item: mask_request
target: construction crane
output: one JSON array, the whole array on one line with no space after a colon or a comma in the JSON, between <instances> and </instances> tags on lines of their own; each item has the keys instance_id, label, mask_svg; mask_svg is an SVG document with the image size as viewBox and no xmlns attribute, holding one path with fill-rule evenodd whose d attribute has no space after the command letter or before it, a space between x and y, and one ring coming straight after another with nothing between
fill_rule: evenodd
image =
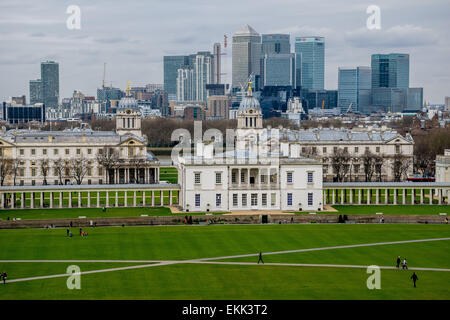
<instances>
[{"instance_id":1,"label":"construction crane","mask_svg":"<svg viewBox=\"0 0 450 320\"><path fill-rule=\"evenodd\" d=\"M322 99L321 109L323 110L325 105L325 101L326 100Z\"/></svg>"},{"instance_id":2,"label":"construction crane","mask_svg":"<svg viewBox=\"0 0 450 320\"><path fill-rule=\"evenodd\" d=\"M351 112L352 110L352 104L354 103L351 102L346 112L347 113Z\"/></svg>"}]
</instances>

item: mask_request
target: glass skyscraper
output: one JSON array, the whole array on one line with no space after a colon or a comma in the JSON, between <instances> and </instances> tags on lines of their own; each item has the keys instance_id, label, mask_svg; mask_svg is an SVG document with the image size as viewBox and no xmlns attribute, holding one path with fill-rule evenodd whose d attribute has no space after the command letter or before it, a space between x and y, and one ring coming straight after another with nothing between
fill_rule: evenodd
<instances>
[{"instance_id":1,"label":"glass skyscraper","mask_svg":"<svg viewBox=\"0 0 450 320\"><path fill-rule=\"evenodd\" d=\"M189 56L183 55L178 56L164 56L163 60L164 66L164 89L168 94L170 100L176 100L177 90L177 83L178 69L182 69L189 66Z\"/></svg>"},{"instance_id":2,"label":"glass skyscraper","mask_svg":"<svg viewBox=\"0 0 450 320\"><path fill-rule=\"evenodd\" d=\"M297 85L302 87L302 89L313 89L324 90L324 85L325 47L325 41L323 37L296 37L295 40L296 67Z\"/></svg>"},{"instance_id":3,"label":"glass skyscraper","mask_svg":"<svg viewBox=\"0 0 450 320\"><path fill-rule=\"evenodd\" d=\"M409 88L409 54L390 53L392 54L373 54L371 58L372 76L372 88Z\"/></svg>"},{"instance_id":4,"label":"glass skyscraper","mask_svg":"<svg viewBox=\"0 0 450 320\"><path fill-rule=\"evenodd\" d=\"M266 54L263 59L264 81L263 86L289 86L295 89L295 54L291 53L293 54Z\"/></svg>"},{"instance_id":5,"label":"glass skyscraper","mask_svg":"<svg viewBox=\"0 0 450 320\"><path fill-rule=\"evenodd\" d=\"M233 35L232 42L232 87L240 89L241 85L246 89L249 76L252 74L255 76L255 79L259 79L260 75L261 53L261 36L253 28L246 24L243 29L238 31ZM257 84L253 83L253 88L257 87Z\"/></svg>"},{"instance_id":6,"label":"glass skyscraper","mask_svg":"<svg viewBox=\"0 0 450 320\"><path fill-rule=\"evenodd\" d=\"M262 55L281 54L287 54L291 53L290 46L290 34L262 34Z\"/></svg>"},{"instance_id":7,"label":"glass skyscraper","mask_svg":"<svg viewBox=\"0 0 450 320\"><path fill-rule=\"evenodd\" d=\"M30 104L42 103L42 97L41 90L42 84L40 79L36 79L38 80L31 80L30 79L29 84Z\"/></svg>"},{"instance_id":8,"label":"glass skyscraper","mask_svg":"<svg viewBox=\"0 0 450 320\"><path fill-rule=\"evenodd\" d=\"M354 111L366 112L367 109L370 103L371 75L371 68L369 67L360 66L355 68L338 68L338 106L341 110L342 113L345 113L351 105L351 110Z\"/></svg>"},{"instance_id":9,"label":"glass skyscraper","mask_svg":"<svg viewBox=\"0 0 450 320\"><path fill-rule=\"evenodd\" d=\"M45 104L46 108L58 108L59 92L59 63L52 61L46 61L41 63L41 88L42 102Z\"/></svg>"}]
</instances>

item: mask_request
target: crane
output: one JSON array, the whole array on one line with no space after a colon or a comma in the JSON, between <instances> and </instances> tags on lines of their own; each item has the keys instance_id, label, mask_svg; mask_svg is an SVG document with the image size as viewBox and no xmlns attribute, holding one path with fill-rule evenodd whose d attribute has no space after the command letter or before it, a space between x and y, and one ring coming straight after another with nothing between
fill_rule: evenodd
<instances>
[{"instance_id":1,"label":"crane","mask_svg":"<svg viewBox=\"0 0 450 320\"><path fill-rule=\"evenodd\" d=\"M105 88L105 82L106 68L106 61L104 64L103 78L102 83L102 88Z\"/></svg>"}]
</instances>

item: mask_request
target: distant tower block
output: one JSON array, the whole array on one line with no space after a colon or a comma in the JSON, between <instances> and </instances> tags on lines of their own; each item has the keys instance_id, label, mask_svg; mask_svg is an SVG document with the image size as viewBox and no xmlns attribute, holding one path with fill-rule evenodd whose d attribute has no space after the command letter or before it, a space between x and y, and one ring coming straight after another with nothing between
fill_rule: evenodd
<instances>
[{"instance_id":1,"label":"distant tower block","mask_svg":"<svg viewBox=\"0 0 450 320\"><path fill-rule=\"evenodd\" d=\"M221 47L220 43L214 43L213 49L214 59L214 75L213 80L214 84L220 84L221 82Z\"/></svg>"}]
</instances>

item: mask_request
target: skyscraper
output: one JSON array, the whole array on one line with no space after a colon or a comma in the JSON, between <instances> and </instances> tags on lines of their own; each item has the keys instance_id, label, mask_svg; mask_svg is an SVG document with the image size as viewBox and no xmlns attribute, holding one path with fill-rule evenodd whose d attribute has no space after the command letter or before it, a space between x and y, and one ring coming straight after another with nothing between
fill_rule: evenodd
<instances>
[{"instance_id":1,"label":"skyscraper","mask_svg":"<svg viewBox=\"0 0 450 320\"><path fill-rule=\"evenodd\" d=\"M209 52L199 52L195 57L193 64L194 74L194 80L195 100L200 101L207 101L207 97L206 84L213 83L213 79L214 69L213 65L214 63L214 56Z\"/></svg>"},{"instance_id":2,"label":"skyscraper","mask_svg":"<svg viewBox=\"0 0 450 320\"><path fill-rule=\"evenodd\" d=\"M290 34L262 34L262 55L279 54L287 54L291 53L290 46Z\"/></svg>"},{"instance_id":3,"label":"skyscraper","mask_svg":"<svg viewBox=\"0 0 450 320\"><path fill-rule=\"evenodd\" d=\"M249 76L253 73L255 79L259 79L260 73L261 47L261 37L253 28L246 24L244 28L238 31L233 35L232 42L232 88L240 88L241 85L246 87Z\"/></svg>"},{"instance_id":4,"label":"skyscraper","mask_svg":"<svg viewBox=\"0 0 450 320\"><path fill-rule=\"evenodd\" d=\"M296 64L297 86L301 85L302 89L315 89L324 90L325 43L323 37L296 37L295 42Z\"/></svg>"},{"instance_id":5,"label":"skyscraper","mask_svg":"<svg viewBox=\"0 0 450 320\"><path fill-rule=\"evenodd\" d=\"M357 111L366 112L367 109L370 103L371 75L371 68L369 67L359 66L355 68L338 68L338 106L341 110L342 113L345 113L351 105L351 111Z\"/></svg>"},{"instance_id":6,"label":"skyscraper","mask_svg":"<svg viewBox=\"0 0 450 320\"><path fill-rule=\"evenodd\" d=\"M263 59L263 71L264 76L263 83L264 87L267 86L290 86L291 88L295 88L295 54L287 53L289 54L266 54Z\"/></svg>"},{"instance_id":7,"label":"skyscraper","mask_svg":"<svg viewBox=\"0 0 450 320\"><path fill-rule=\"evenodd\" d=\"M41 88L42 100L46 107L47 108L58 108L59 92L59 63L52 61L46 61L41 63Z\"/></svg>"},{"instance_id":8,"label":"skyscraper","mask_svg":"<svg viewBox=\"0 0 450 320\"><path fill-rule=\"evenodd\" d=\"M182 69L189 66L189 56L183 55L178 56L164 56L163 60L164 66L164 90L168 93L169 101L176 100L177 90L177 83L178 69Z\"/></svg>"},{"instance_id":9,"label":"skyscraper","mask_svg":"<svg viewBox=\"0 0 450 320\"><path fill-rule=\"evenodd\" d=\"M221 47L220 43L214 43L213 47L214 63L213 79L212 83L215 84L220 84L221 82Z\"/></svg>"},{"instance_id":10,"label":"skyscraper","mask_svg":"<svg viewBox=\"0 0 450 320\"><path fill-rule=\"evenodd\" d=\"M392 54L373 54L371 58L372 78L372 88L409 88L409 54L390 53Z\"/></svg>"},{"instance_id":11,"label":"skyscraper","mask_svg":"<svg viewBox=\"0 0 450 320\"><path fill-rule=\"evenodd\" d=\"M194 100L194 73L193 69L187 68L178 69L177 86L177 101L179 102L190 101Z\"/></svg>"},{"instance_id":12,"label":"skyscraper","mask_svg":"<svg viewBox=\"0 0 450 320\"><path fill-rule=\"evenodd\" d=\"M38 80L31 80L30 79L29 84L30 104L40 103L44 102L42 100L41 86L42 87L41 79L36 79Z\"/></svg>"}]
</instances>

